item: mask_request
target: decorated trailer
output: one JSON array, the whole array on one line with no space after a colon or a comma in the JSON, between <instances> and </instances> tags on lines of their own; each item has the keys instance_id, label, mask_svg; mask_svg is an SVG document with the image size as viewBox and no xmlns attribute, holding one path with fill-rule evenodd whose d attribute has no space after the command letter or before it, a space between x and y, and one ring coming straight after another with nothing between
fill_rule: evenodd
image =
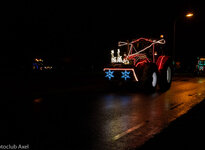
<instances>
[{"instance_id":1,"label":"decorated trailer","mask_svg":"<svg viewBox=\"0 0 205 150\"><path fill-rule=\"evenodd\" d=\"M118 42L118 48L115 56L115 50L111 50L111 62L104 70L105 74L105 78L110 82L114 83L115 82L122 83L120 82L139 84L143 88L152 91L156 90L158 84L160 89L164 91L169 89L171 85L172 79L172 62L170 57L166 56L161 46L166 43L164 39L155 40L144 38L140 38L129 42Z\"/></svg>"}]
</instances>

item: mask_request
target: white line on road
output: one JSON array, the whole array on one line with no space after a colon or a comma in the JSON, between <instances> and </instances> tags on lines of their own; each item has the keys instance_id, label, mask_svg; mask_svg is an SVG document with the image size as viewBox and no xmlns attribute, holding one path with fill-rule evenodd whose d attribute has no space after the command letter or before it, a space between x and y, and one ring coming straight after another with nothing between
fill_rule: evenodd
<instances>
[{"instance_id":1,"label":"white line on road","mask_svg":"<svg viewBox=\"0 0 205 150\"><path fill-rule=\"evenodd\" d=\"M128 134L134 131L135 130L136 130L142 126L143 126L145 122L143 122L139 124L121 133L113 137L114 142L115 141Z\"/></svg>"}]
</instances>

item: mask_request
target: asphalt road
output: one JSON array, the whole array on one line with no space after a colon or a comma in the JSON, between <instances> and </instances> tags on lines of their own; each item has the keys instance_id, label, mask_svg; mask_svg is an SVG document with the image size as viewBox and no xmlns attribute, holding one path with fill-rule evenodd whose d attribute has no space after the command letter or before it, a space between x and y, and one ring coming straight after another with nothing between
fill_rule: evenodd
<instances>
[{"instance_id":1,"label":"asphalt road","mask_svg":"<svg viewBox=\"0 0 205 150\"><path fill-rule=\"evenodd\" d=\"M89 82L83 85L71 85L63 79L59 79L58 83L51 82L48 86L48 80L19 81L4 81L2 88L1 111L0 115L1 119L0 130L0 145L4 144L29 144L30 149L75 149L112 150L136 149L169 125L174 120L184 114L205 98L205 77L199 77L195 78L187 77L175 77L171 89L166 92L162 93L158 91L152 94L148 94L138 89L132 89L122 88L114 89L110 87L102 81L97 80L89 84Z\"/></svg>"}]
</instances>

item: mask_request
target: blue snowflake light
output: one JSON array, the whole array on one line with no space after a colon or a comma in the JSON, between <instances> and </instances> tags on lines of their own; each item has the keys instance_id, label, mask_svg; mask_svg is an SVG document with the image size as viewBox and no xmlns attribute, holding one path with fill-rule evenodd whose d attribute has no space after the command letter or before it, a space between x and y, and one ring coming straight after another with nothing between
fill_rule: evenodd
<instances>
[{"instance_id":1,"label":"blue snowflake light","mask_svg":"<svg viewBox=\"0 0 205 150\"><path fill-rule=\"evenodd\" d=\"M110 81L113 76L114 79L114 77L113 73L115 72L110 70L106 72L105 71L106 75L105 77L109 78Z\"/></svg>"},{"instance_id":2,"label":"blue snowflake light","mask_svg":"<svg viewBox=\"0 0 205 150\"><path fill-rule=\"evenodd\" d=\"M123 79L128 80L126 79L131 77L129 75L130 73L130 72L125 70L124 72L121 72L122 74L121 78L125 78Z\"/></svg>"}]
</instances>

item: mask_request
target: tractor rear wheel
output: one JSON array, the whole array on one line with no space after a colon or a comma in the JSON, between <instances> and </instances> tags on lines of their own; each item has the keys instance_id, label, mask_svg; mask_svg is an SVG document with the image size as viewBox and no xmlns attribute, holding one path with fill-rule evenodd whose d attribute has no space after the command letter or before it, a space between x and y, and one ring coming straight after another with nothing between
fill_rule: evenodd
<instances>
[{"instance_id":1,"label":"tractor rear wheel","mask_svg":"<svg viewBox=\"0 0 205 150\"><path fill-rule=\"evenodd\" d=\"M169 89L171 86L172 80L173 68L171 63L172 62L168 60L164 65L162 69L160 70L159 75L159 86L161 91L165 91Z\"/></svg>"}]
</instances>

